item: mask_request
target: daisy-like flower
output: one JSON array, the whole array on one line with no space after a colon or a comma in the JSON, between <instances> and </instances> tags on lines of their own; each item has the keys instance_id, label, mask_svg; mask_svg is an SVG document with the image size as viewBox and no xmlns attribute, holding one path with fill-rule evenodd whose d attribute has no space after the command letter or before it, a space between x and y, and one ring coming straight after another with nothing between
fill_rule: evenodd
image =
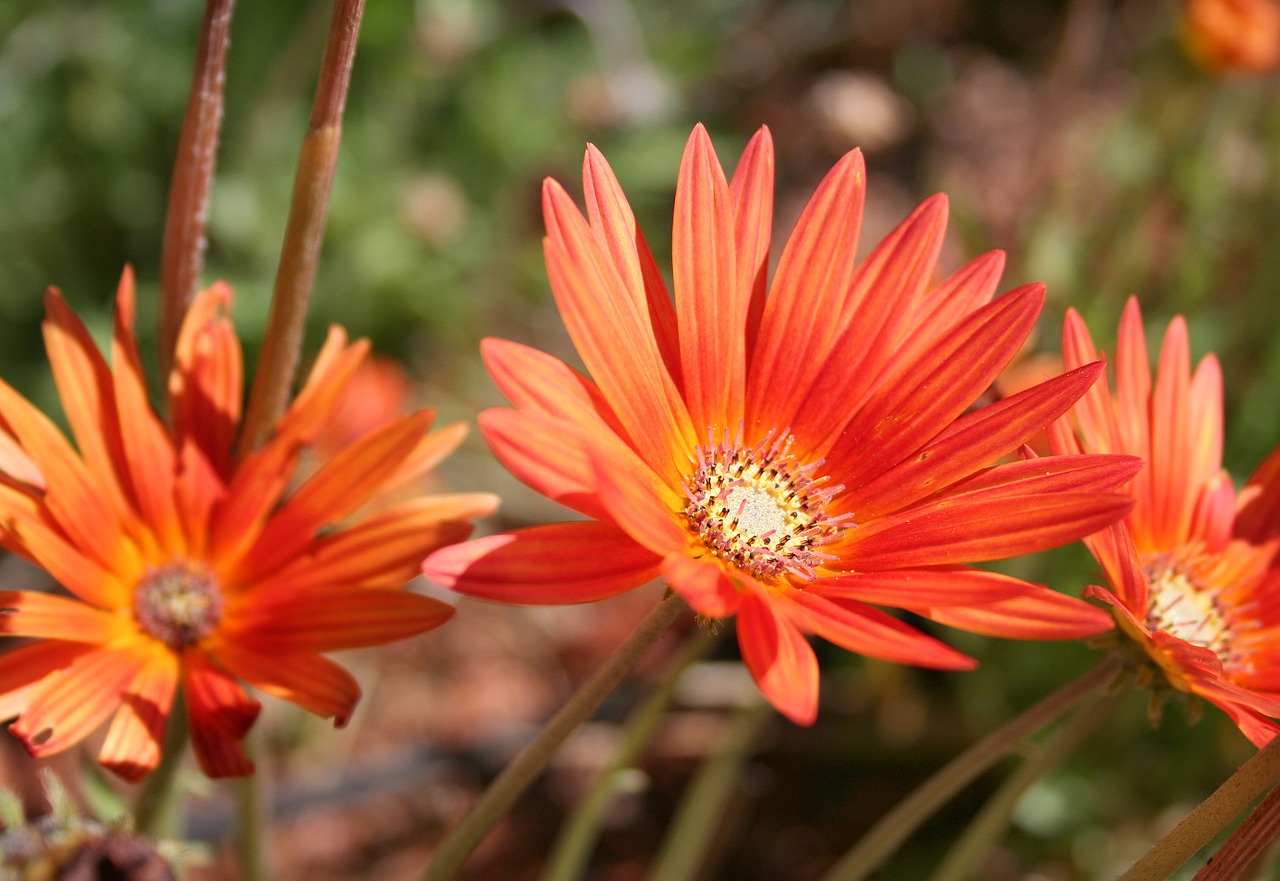
<instances>
[{"instance_id":1,"label":"daisy-like flower","mask_svg":"<svg viewBox=\"0 0 1280 881\"><path fill-rule=\"evenodd\" d=\"M1066 410L1100 374L1100 365L1086 366L975 412L965 413L1014 355L1041 310L1043 289L1032 285L992 300L1003 262L1000 254L982 256L936 286L931 282L945 227L946 202L939 196L925 202L860 264L855 259L865 177L860 153L849 153L829 172L796 225L765 296L772 210L772 146L766 129L751 141L731 182L726 180L705 131L699 126L688 141L678 180L674 227L674 303L614 176L599 152L589 147L585 162L586 218L553 180L544 186L545 250L553 294L591 380L544 353L507 341L487 340L483 351L491 375L516 408L489 410L480 419L486 438L503 463L530 486L590 518L489 537L435 553L424 564L429 577L468 595L516 603L576 603L609 597L661 576L704 617L736 616L743 659L773 706L801 724L817 714L818 670L808 633L866 655L937 668L969 668L973 660L867 603L893 606L976 632L1028 638L1079 637L1111 626L1102 610L1015 578L960 565L1041 550L1082 536L1118 519L1132 503L1114 491L1136 471L1136 461L1095 455L993 465Z\"/></svg>"},{"instance_id":2,"label":"daisy-like flower","mask_svg":"<svg viewBox=\"0 0 1280 881\"><path fill-rule=\"evenodd\" d=\"M292 493L286 494L301 452L322 430L345 384L369 353L366 341L349 345L341 329L332 329L303 388L263 448L238 459L232 455L241 414L242 368L240 345L227 316L232 291L220 283L196 297L182 328L169 385L173 417L166 427L150 406L134 334L133 275L127 270L118 291L110 367L56 290L49 293L44 334L55 381L75 443L74 448L50 420L6 383L0 382L0 424L8 433L0 447L0 542L48 571L73 597L36 592L0 591L0 633L37 639L0 655L0 718L18 717L9 729L39 758L80 742L114 714L98 760L127 779L137 779L156 766L175 691L181 684L194 750L205 773L217 777L252 773L241 743L260 707L238 680L344 724L360 695L356 680L321 652L380 644L432 629L451 617L450 606L400 588L416 574L422 554L469 534L468 519L493 509L496 499L486 494L427 495L354 517L359 510L434 466L461 440L461 426L430 434L431 412L402 416L347 447Z\"/></svg>"},{"instance_id":3,"label":"daisy-like flower","mask_svg":"<svg viewBox=\"0 0 1280 881\"><path fill-rule=\"evenodd\" d=\"M1261 746L1280 729L1268 716L1280 716L1280 633L1272 610L1280 593L1280 570L1271 566L1280 542L1280 456L1273 455L1238 494L1222 467L1223 417L1221 371L1215 356L1207 355L1192 372L1185 321L1176 316L1166 332L1153 382L1139 306L1132 298L1122 315L1116 349L1116 390L1113 396L1104 377L1050 431L1050 446L1056 453L1115 452L1140 456L1147 465L1128 486L1136 504L1124 521L1084 540L1108 577L1112 589L1095 586L1088 590L1111 606L1122 629L1142 648L1175 689L1201 696L1225 710L1250 739ZM1097 350L1079 314L1069 311L1063 328L1064 361L1068 367L1094 360Z\"/></svg>"}]
</instances>

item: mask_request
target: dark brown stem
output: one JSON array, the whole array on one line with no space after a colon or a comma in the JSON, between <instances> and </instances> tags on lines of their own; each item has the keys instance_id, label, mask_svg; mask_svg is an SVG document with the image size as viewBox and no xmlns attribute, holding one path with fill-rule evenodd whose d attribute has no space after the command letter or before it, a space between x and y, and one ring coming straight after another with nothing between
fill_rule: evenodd
<instances>
[{"instance_id":1,"label":"dark brown stem","mask_svg":"<svg viewBox=\"0 0 1280 881\"><path fill-rule=\"evenodd\" d=\"M179 330L187 308L198 290L206 247L206 231L211 185L215 170L223 107L225 65L234 0L207 0L199 38L192 84L184 120L180 131L170 188L161 260L160 357L162 376L167 376L171 366Z\"/></svg>"},{"instance_id":2,"label":"dark brown stem","mask_svg":"<svg viewBox=\"0 0 1280 881\"><path fill-rule=\"evenodd\" d=\"M336 0L309 124L300 155L270 313L240 443L241 456L267 440L273 424L284 409L297 367L308 304L314 281L340 139L342 117L365 0Z\"/></svg>"}]
</instances>

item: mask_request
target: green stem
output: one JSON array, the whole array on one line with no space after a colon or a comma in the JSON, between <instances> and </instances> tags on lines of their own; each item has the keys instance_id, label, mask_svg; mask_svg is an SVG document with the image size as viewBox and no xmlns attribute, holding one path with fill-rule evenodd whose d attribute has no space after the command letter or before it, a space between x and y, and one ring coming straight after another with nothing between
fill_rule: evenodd
<instances>
[{"instance_id":1,"label":"green stem","mask_svg":"<svg viewBox=\"0 0 1280 881\"><path fill-rule=\"evenodd\" d=\"M982 739L951 761L877 822L824 876L823 881L861 881L877 868L933 813L978 776L1015 749L1021 740L1039 730L1090 695L1114 681L1121 668L1121 660L1110 656L1075 681L1065 686Z\"/></svg>"},{"instance_id":2,"label":"green stem","mask_svg":"<svg viewBox=\"0 0 1280 881\"><path fill-rule=\"evenodd\" d=\"M602 702L640 661L670 626L688 607L678 596L671 595L659 604L616 651L570 698L534 739L520 751L489 786L459 823L442 839L422 877L423 881L445 881L453 877L493 825L504 815L545 767L569 735L592 716Z\"/></svg>"},{"instance_id":3,"label":"green stem","mask_svg":"<svg viewBox=\"0 0 1280 881\"><path fill-rule=\"evenodd\" d=\"M1117 881L1162 881L1189 859L1206 844L1249 803L1280 780L1280 738L1276 738L1236 770L1221 786L1162 838Z\"/></svg>"},{"instance_id":4,"label":"green stem","mask_svg":"<svg viewBox=\"0 0 1280 881\"><path fill-rule=\"evenodd\" d=\"M267 881L269 876L266 870L264 850L262 844L262 834L269 819L264 808L264 798L260 787L261 769L256 773L234 780L235 821L234 844L239 881ZM248 737L245 741L246 751L251 747Z\"/></svg>"},{"instance_id":5,"label":"green stem","mask_svg":"<svg viewBox=\"0 0 1280 881\"><path fill-rule=\"evenodd\" d=\"M284 409L297 367L307 310L314 281L340 141L342 117L365 0L336 0L307 133L302 144L268 322L239 445L240 456L254 449L269 437L273 424Z\"/></svg>"},{"instance_id":6,"label":"green stem","mask_svg":"<svg viewBox=\"0 0 1280 881\"><path fill-rule=\"evenodd\" d=\"M606 812L617 793L623 790L633 778L633 766L648 743L670 704L676 686L688 667L703 657L716 640L708 628L699 628L686 643L682 652L670 665L670 669L659 687L639 706L632 712L625 725L623 739L611 760L571 812L554 844L542 877L544 881L573 881L581 877L589 861Z\"/></svg>"},{"instance_id":7,"label":"green stem","mask_svg":"<svg viewBox=\"0 0 1280 881\"><path fill-rule=\"evenodd\" d=\"M207 242L206 233L210 192L215 169L223 109L225 65L234 0L207 0L201 28L189 98L179 137L170 187L161 258L160 347L161 376L167 377L173 362L174 350L184 315L199 286Z\"/></svg>"},{"instance_id":8,"label":"green stem","mask_svg":"<svg viewBox=\"0 0 1280 881\"><path fill-rule=\"evenodd\" d=\"M185 755L189 732L183 697L180 689L175 695L166 726L159 764L146 779L136 801L134 812L136 829L151 839L178 839L181 834L181 819L178 809L180 803L178 781L178 772Z\"/></svg>"},{"instance_id":9,"label":"green stem","mask_svg":"<svg viewBox=\"0 0 1280 881\"><path fill-rule=\"evenodd\" d=\"M1213 856L1211 861L1201 868L1191 881L1235 881L1260 859L1280 834L1280 788L1274 788L1256 807Z\"/></svg>"},{"instance_id":10,"label":"green stem","mask_svg":"<svg viewBox=\"0 0 1280 881\"><path fill-rule=\"evenodd\" d=\"M1030 787L1063 761L1105 718L1105 706L1114 701L1116 695L1106 695L1101 699L1079 710L1063 724L1048 744L1038 750L1013 773L984 805L950 849L943 861L933 875L930 881L963 881L974 876L974 868L1003 834L1018 802Z\"/></svg>"},{"instance_id":11,"label":"green stem","mask_svg":"<svg viewBox=\"0 0 1280 881\"><path fill-rule=\"evenodd\" d=\"M747 759L764 723L774 715L771 706L763 701L754 701L740 709L719 749L702 764L669 824L669 830L649 877L655 881L691 881L699 876L730 798L739 779L740 768Z\"/></svg>"}]
</instances>

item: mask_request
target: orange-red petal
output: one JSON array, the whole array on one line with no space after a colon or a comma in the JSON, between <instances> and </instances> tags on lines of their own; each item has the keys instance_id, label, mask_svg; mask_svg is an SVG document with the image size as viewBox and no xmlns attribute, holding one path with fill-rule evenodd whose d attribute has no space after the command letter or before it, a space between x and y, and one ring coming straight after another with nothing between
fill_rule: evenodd
<instances>
[{"instance_id":1,"label":"orange-red petal","mask_svg":"<svg viewBox=\"0 0 1280 881\"><path fill-rule=\"evenodd\" d=\"M211 778L243 776L253 773L254 766L245 753L241 742L260 712L261 704L249 696L238 682L215 664L200 650L193 647L184 652L182 661L183 687L193 748L202 770Z\"/></svg>"},{"instance_id":2,"label":"orange-red petal","mask_svg":"<svg viewBox=\"0 0 1280 881\"><path fill-rule=\"evenodd\" d=\"M708 618L724 618L735 614L739 608L741 591L721 565L710 559L700 559L678 554L665 558L662 567L662 575L670 585L698 614Z\"/></svg>"},{"instance_id":3,"label":"orange-red petal","mask_svg":"<svg viewBox=\"0 0 1280 881\"><path fill-rule=\"evenodd\" d=\"M171 652L157 645L156 650L149 652L145 664L121 696L121 706L109 728L98 758L100 763L129 781L136 781L155 768L159 762L167 723L179 676L178 658Z\"/></svg>"},{"instance_id":4,"label":"orange-red petal","mask_svg":"<svg viewBox=\"0 0 1280 881\"><path fill-rule=\"evenodd\" d=\"M819 672L816 656L797 626L775 612L770 602L752 590L743 591L737 622L738 639L743 659L764 696L781 713L798 724L809 725L815 721L818 709Z\"/></svg>"}]
</instances>

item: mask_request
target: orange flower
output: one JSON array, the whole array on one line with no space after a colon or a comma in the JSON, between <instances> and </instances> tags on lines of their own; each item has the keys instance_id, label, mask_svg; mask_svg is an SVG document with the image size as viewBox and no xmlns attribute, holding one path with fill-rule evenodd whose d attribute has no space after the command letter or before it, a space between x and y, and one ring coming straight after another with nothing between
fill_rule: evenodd
<instances>
[{"instance_id":1,"label":"orange flower","mask_svg":"<svg viewBox=\"0 0 1280 881\"><path fill-rule=\"evenodd\" d=\"M594 382L544 353L510 342L488 339L483 348L490 373L516 408L489 410L479 420L494 452L521 480L591 520L533 527L436 552L424 564L428 576L472 596L519 603L570 603L602 599L661 576L704 617L737 616L742 655L764 693L781 712L806 725L817 716L818 671L808 632L869 656L940 668L971 668L973 660L865 603L900 607L936 621L983 633L1030 638L1079 637L1111 626L1102 611L1023 580L959 565L1036 551L1080 537L1122 517L1132 503L1112 491L1133 476L1137 462L1113 457L1053 458L990 466L1067 410L1100 373L1101 365L1086 366L968 415L964 412L1011 360L1041 310L1043 287L1030 285L993 301L1003 255L985 254L936 286L930 284L945 229L945 199L926 201L859 265L855 257L865 178L860 153L846 155L823 181L795 228L765 297L772 210L772 145L766 129L751 141L731 182L726 181L705 131L699 126L688 141L678 180L674 232L674 305L617 182L599 151L588 147L585 163L586 219L552 180L544 187L545 249L552 289L572 339Z\"/></svg>"},{"instance_id":2,"label":"orange flower","mask_svg":"<svg viewBox=\"0 0 1280 881\"><path fill-rule=\"evenodd\" d=\"M323 430L317 437L314 445L316 456L321 463L327 461L347 446L370 432L387 424L408 411L413 393L411 377L400 364L392 360L374 356L363 361L346 386Z\"/></svg>"},{"instance_id":3,"label":"orange flower","mask_svg":"<svg viewBox=\"0 0 1280 881\"><path fill-rule=\"evenodd\" d=\"M1265 74L1275 70L1280 60L1280 4L1275 0L1187 0L1182 12L1181 31L1182 41L1192 59L1209 72L1218 75L1237 73Z\"/></svg>"},{"instance_id":4,"label":"orange flower","mask_svg":"<svg viewBox=\"0 0 1280 881\"><path fill-rule=\"evenodd\" d=\"M240 346L227 317L232 291L222 283L198 295L183 325L171 376L172 426L166 427L150 407L134 335L133 275L126 269L117 297L111 368L56 290L47 294L44 332L53 373L78 452L46 416L0 381L0 421L11 437L0 458L8 467L0 482L0 520L3 544L49 571L75 598L36 592L0 591L0 632L39 639L0 656L0 718L19 716L10 728L38 758L78 743L115 713L98 760L129 780L155 768L175 690L182 684L195 753L209 776L244 775L253 770L239 743L260 710L236 678L344 724L360 693L354 678L319 653L387 642L434 628L451 616L451 607L399 588L412 577L423 554L470 532L466 519L492 509L495 500L486 494L422 497L344 524L363 505L430 468L458 444L460 427L429 435L430 411L400 418L345 449L290 496L284 496L301 451L320 432L347 380L368 354L366 341L348 345L341 329L332 328L308 380L264 447L238 460L231 455L240 418L242 371Z\"/></svg>"},{"instance_id":5,"label":"orange flower","mask_svg":"<svg viewBox=\"0 0 1280 881\"><path fill-rule=\"evenodd\" d=\"M1279 729L1267 716L1280 716L1280 635L1269 612L1280 585L1280 570L1269 565L1280 545L1280 456L1274 456L1256 473L1239 497L1221 465L1223 426L1221 374L1216 358L1205 356L1192 375L1185 322L1177 316L1167 330L1153 384L1138 303L1130 299L1121 321L1116 349L1116 392L1113 398L1104 379L1090 389L1070 413L1050 427L1051 448L1058 453L1109 452L1139 455L1147 464L1129 486L1136 505L1124 521L1085 540L1113 588L1092 587L1089 592L1110 604L1121 626L1159 666L1172 687L1204 697L1227 712L1250 739L1261 746ZM1068 367L1092 361L1097 353L1080 316L1069 310L1064 327L1064 360Z\"/></svg>"}]
</instances>

